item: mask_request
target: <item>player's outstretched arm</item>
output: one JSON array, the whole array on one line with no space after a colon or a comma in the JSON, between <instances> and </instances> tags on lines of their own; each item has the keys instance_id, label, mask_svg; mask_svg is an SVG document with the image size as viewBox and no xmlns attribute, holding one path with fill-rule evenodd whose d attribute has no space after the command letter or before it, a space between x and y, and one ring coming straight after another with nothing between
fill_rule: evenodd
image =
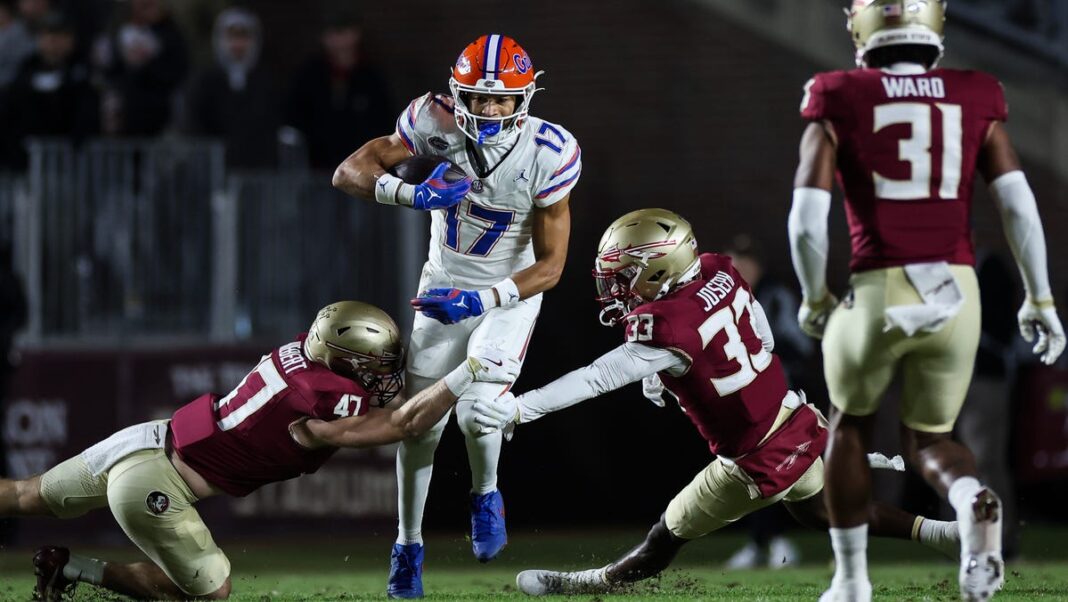
<instances>
[{"instance_id":1,"label":"player's outstretched arm","mask_svg":"<svg viewBox=\"0 0 1068 602\"><path fill-rule=\"evenodd\" d=\"M421 391L396 410L374 409L367 414L328 422L316 419L296 421L290 427L290 434L300 445L310 448L327 446L361 448L385 445L423 434L439 421L472 382L511 383L519 374L519 362L504 355L494 353L468 359L435 384Z\"/></svg>"},{"instance_id":2,"label":"player's outstretched arm","mask_svg":"<svg viewBox=\"0 0 1068 602\"><path fill-rule=\"evenodd\" d=\"M793 267L801 285L803 296L798 318L802 331L816 338L821 338L827 319L837 302L826 286L826 267L829 242L827 230L827 220L831 199L830 190L832 185L835 163L835 143L832 130L826 124L812 122L808 125L802 137L799 152L799 163L795 176L793 198L788 224Z\"/></svg>"},{"instance_id":3,"label":"player's outstretched arm","mask_svg":"<svg viewBox=\"0 0 1068 602\"><path fill-rule=\"evenodd\" d=\"M366 143L343 161L335 170L332 180L332 185L349 195L372 200L376 200L376 183L379 177L386 173L387 169L412 155L398 135L394 134L373 139Z\"/></svg>"},{"instance_id":4,"label":"player's outstretched arm","mask_svg":"<svg viewBox=\"0 0 1068 602\"><path fill-rule=\"evenodd\" d=\"M1004 232L1012 250L1026 290L1026 298L1017 315L1021 334L1026 341L1035 343L1033 350L1046 365L1053 364L1065 349L1066 339L1063 327L1057 315L1049 282L1045 239L1035 197L1023 173L1007 132L1000 122L994 122L991 126L981 152L979 167L989 185L991 193L1002 220Z\"/></svg>"},{"instance_id":5,"label":"player's outstretched arm","mask_svg":"<svg viewBox=\"0 0 1068 602\"><path fill-rule=\"evenodd\" d=\"M479 400L473 407L476 422L487 432L504 429L512 425L530 422L550 413L564 409L580 402L603 394L662 371L686 366L686 360L669 350L656 348L638 343L625 343L602 356L589 365L571 372L540 388L515 397L509 392L494 400Z\"/></svg>"}]
</instances>

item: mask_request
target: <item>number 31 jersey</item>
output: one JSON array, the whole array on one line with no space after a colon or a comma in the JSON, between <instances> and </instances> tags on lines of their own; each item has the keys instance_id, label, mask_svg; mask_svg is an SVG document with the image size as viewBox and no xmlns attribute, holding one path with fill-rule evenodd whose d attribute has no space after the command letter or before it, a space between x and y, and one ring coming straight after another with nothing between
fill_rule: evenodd
<instances>
[{"instance_id":1,"label":"number 31 jersey","mask_svg":"<svg viewBox=\"0 0 1068 602\"><path fill-rule=\"evenodd\" d=\"M473 180L471 191L459 205L446 210L433 211L429 260L431 268L446 277L452 285L461 288L480 288L490 286L535 262L531 241L534 207L545 208L565 198L577 183L581 172L581 151L575 138L561 126L530 116L515 138L490 150L488 154L505 155L495 164L489 160L489 174L480 174L467 151L469 140L456 126L451 96L427 94L412 101L397 120L396 133L411 153L421 155L440 155L460 166Z\"/></svg>"},{"instance_id":2,"label":"number 31 jersey","mask_svg":"<svg viewBox=\"0 0 1068 602\"><path fill-rule=\"evenodd\" d=\"M725 255L701 254L701 274L696 280L659 300L641 305L626 316L626 340L676 352L689 360L690 368L681 376L659 373L663 384L678 399L680 406L708 443L712 453L734 458L752 451L771 429L788 390L779 358L764 349L755 328L751 306L753 298L750 288Z\"/></svg>"},{"instance_id":3,"label":"number 31 jersey","mask_svg":"<svg viewBox=\"0 0 1068 602\"><path fill-rule=\"evenodd\" d=\"M876 69L859 69L818 74L806 84L801 109L803 119L830 122L837 138L837 177L845 196L852 250L851 272L922 262L945 261L955 264L975 264L969 226L973 182L978 156L991 124L1008 118L1002 87L994 77L975 71L938 69L912 74L899 74Z\"/></svg>"},{"instance_id":4,"label":"number 31 jersey","mask_svg":"<svg viewBox=\"0 0 1068 602\"><path fill-rule=\"evenodd\" d=\"M332 447L309 450L297 444L289 434L289 425L295 420L306 417L330 420L367 414L369 396L358 383L335 373L305 356L302 351L304 335L264 356L256 367L225 398L207 393L176 411L170 425L175 452L207 481L233 496L243 496L266 484L292 478L317 471L337 449Z\"/></svg>"}]
</instances>

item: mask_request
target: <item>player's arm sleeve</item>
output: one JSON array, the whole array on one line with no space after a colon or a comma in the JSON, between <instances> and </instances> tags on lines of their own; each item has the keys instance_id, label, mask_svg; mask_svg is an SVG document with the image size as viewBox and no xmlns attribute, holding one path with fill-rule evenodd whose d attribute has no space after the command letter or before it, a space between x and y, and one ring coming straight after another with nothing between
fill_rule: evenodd
<instances>
[{"instance_id":1,"label":"player's arm sleeve","mask_svg":"<svg viewBox=\"0 0 1068 602\"><path fill-rule=\"evenodd\" d=\"M540 174L534 193L534 204L538 207L548 207L567 197L578 182L582 171L581 149L576 139L564 129L549 125L535 140L539 147L539 170Z\"/></svg>"},{"instance_id":2,"label":"player's arm sleeve","mask_svg":"<svg viewBox=\"0 0 1068 602\"><path fill-rule=\"evenodd\" d=\"M1052 300L1047 268L1046 243L1035 197L1022 171L1016 170L1002 175L991 182L989 187L1003 223L1003 229L1017 263L1028 297L1034 301Z\"/></svg>"},{"instance_id":3,"label":"player's arm sleeve","mask_svg":"<svg viewBox=\"0 0 1068 602\"><path fill-rule=\"evenodd\" d=\"M775 342L771 327L763 307L760 302L754 298L752 302L753 322L754 329L761 340L763 349L769 353L774 351Z\"/></svg>"},{"instance_id":4,"label":"player's arm sleeve","mask_svg":"<svg viewBox=\"0 0 1068 602\"><path fill-rule=\"evenodd\" d=\"M826 271L829 242L827 223L831 202L831 192L818 188L794 188L793 200L788 220L788 233L790 242L792 263L801 286L804 298L811 301L819 301L827 295Z\"/></svg>"},{"instance_id":5,"label":"player's arm sleeve","mask_svg":"<svg viewBox=\"0 0 1068 602\"><path fill-rule=\"evenodd\" d=\"M571 406L662 371L683 366L685 362L680 356L669 350L652 347L638 343L625 343L602 356L586 367L575 370L538 389L523 394L517 400L519 404L519 420L521 424L535 420L545 415Z\"/></svg>"},{"instance_id":6,"label":"player's arm sleeve","mask_svg":"<svg viewBox=\"0 0 1068 602\"><path fill-rule=\"evenodd\" d=\"M422 115L427 104L432 98L432 94L428 93L411 101L397 119L395 128L395 132L409 152L414 155L419 153L423 145L420 131L421 121L428 119Z\"/></svg>"},{"instance_id":7,"label":"player's arm sleeve","mask_svg":"<svg viewBox=\"0 0 1068 602\"><path fill-rule=\"evenodd\" d=\"M828 112L827 93L825 80L819 74L807 81L803 87L803 93L800 108L800 112L803 119L811 121L816 121L828 118Z\"/></svg>"}]
</instances>

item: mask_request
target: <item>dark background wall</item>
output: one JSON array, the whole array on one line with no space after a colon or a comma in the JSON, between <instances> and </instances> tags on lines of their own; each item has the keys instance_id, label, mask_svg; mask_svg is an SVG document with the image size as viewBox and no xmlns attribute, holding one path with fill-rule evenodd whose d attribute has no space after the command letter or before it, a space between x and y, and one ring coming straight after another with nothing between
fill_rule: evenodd
<instances>
[{"instance_id":1,"label":"dark background wall","mask_svg":"<svg viewBox=\"0 0 1068 602\"><path fill-rule=\"evenodd\" d=\"M620 342L621 333L598 326L589 273L597 239L611 219L629 210L651 206L670 207L692 220L703 250L721 250L738 233L750 233L765 246L771 276L793 285L785 227L802 123L796 114L802 84L822 68L736 27L691 2L672 0L653 3L636 0L517 3L472 0L459 10L451 3L416 1L360 5L372 57L389 76L398 106L427 90L447 91L448 71L456 54L480 33L499 32L514 36L530 53L536 68L546 70L532 107L536 115L568 126L583 146L584 176L572 196L572 240L567 268L558 288L548 293L518 391L528 390L587 362ZM673 494L710 460L706 447L676 408L657 409L642 398L637 384L522 428L503 452L500 485L508 501L511 525L654 521ZM453 527L464 518L469 475L461 435L450 427L439 450L427 516L428 527ZM1029 165L1027 170L1041 203L1051 242L1051 270L1056 291L1065 291L1064 266L1056 229L1068 219L1068 208L1058 200L1066 188L1054 175ZM272 47L273 32L292 26L314 31L303 8L278 1L260 3L268 29L268 55L282 67L293 59L292 48ZM849 250L841 204L832 209L830 282L839 290L844 287ZM995 215L981 185L974 211L977 243L1008 252ZM852 66L852 48L843 30L840 69ZM825 404L825 394L817 387L810 397Z\"/></svg>"}]
</instances>

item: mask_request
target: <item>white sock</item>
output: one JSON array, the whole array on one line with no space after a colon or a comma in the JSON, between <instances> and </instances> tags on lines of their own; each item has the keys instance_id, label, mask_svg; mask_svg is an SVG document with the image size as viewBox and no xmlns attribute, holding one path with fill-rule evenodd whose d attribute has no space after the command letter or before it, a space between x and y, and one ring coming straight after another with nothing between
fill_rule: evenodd
<instances>
[{"instance_id":1,"label":"white sock","mask_svg":"<svg viewBox=\"0 0 1068 602\"><path fill-rule=\"evenodd\" d=\"M488 396L490 401L499 394L501 389L499 385L489 385L485 383L474 383L459 399L455 408L458 424L464 434L469 464L471 469L472 485L471 490L473 494L481 495L497 490L497 472L503 436L500 431L483 435L474 419L475 415L473 408L475 401Z\"/></svg>"},{"instance_id":2,"label":"white sock","mask_svg":"<svg viewBox=\"0 0 1068 602\"><path fill-rule=\"evenodd\" d=\"M913 528L912 539L920 542L951 557L956 556L960 548L960 537L958 521L942 521L916 516L916 523Z\"/></svg>"},{"instance_id":3,"label":"white sock","mask_svg":"<svg viewBox=\"0 0 1068 602\"><path fill-rule=\"evenodd\" d=\"M975 496L983 487L975 477L961 477L953 482L948 493L948 500L955 510L959 521L963 515L969 517L972 515L972 503Z\"/></svg>"},{"instance_id":4,"label":"white sock","mask_svg":"<svg viewBox=\"0 0 1068 602\"><path fill-rule=\"evenodd\" d=\"M830 535L836 562L834 581L855 580L868 581L867 562L866 556L868 525L864 524L851 528L829 528Z\"/></svg>"},{"instance_id":5,"label":"white sock","mask_svg":"<svg viewBox=\"0 0 1068 602\"><path fill-rule=\"evenodd\" d=\"M476 437L464 437L467 449L472 478L472 492L479 495L489 493L497 489L497 471L501 447L503 439L502 433L498 431L493 433Z\"/></svg>"},{"instance_id":6,"label":"white sock","mask_svg":"<svg viewBox=\"0 0 1068 602\"><path fill-rule=\"evenodd\" d=\"M431 431L416 439L402 441L398 449L396 466L398 485L398 534L397 543L404 545L415 543L422 544L421 526L433 468L434 453L441 436L444 424L448 418L448 414Z\"/></svg>"},{"instance_id":7,"label":"white sock","mask_svg":"<svg viewBox=\"0 0 1068 602\"><path fill-rule=\"evenodd\" d=\"M70 581L78 581L88 583L94 585L101 585L104 569L107 563L97 559L71 554L70 558L62 570L63 576Z\"/></svg>"}]
</instances>

